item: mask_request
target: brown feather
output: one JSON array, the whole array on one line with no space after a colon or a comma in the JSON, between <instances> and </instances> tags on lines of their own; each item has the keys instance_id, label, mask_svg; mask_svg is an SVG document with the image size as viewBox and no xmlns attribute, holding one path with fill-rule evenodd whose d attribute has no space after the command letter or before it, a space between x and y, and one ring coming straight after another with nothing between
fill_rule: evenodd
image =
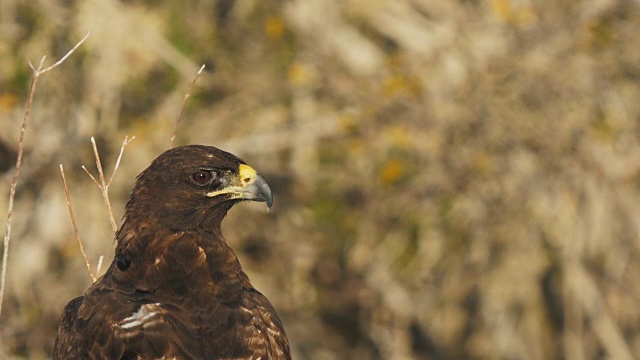
<instances>
[{"instance_id":1,"label":"brown feather","mask_svg":"<svg viewBox=\"0 0 640 360\"><path fill-rule=\"evenodd\" d=\"M290 359L289 344L282 324L270 302L251 285L236 256L221 234L220 224L226 213L238 201L224 195L208 198L203 194L227 186L237 174L241 160L230 154L211 147L187 146L166 151L139 176L126 208L123 224L116 236L118 241L115 257L106 273L85 292L84 296L72 300L64 310L55 344L54 359ZM205 187L193 182L189 176L200 169L215 172L217 177Z\"/></svg>"}]
</instances>

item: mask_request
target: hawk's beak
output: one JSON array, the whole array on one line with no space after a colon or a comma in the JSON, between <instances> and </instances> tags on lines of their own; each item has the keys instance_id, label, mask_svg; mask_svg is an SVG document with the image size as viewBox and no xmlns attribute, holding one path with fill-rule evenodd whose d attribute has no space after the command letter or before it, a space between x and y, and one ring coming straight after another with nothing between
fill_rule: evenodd
<instances>
[{"instance_id":1,"label":"hawk's beak","mask_svg":"<svg viewBox=\"0 0 640 360\"><path fill-rule=\"evenodd\" d=\"M270 210L272 206L273 198L271 190L268 184L263 176L256 174L254 179L249 185L245 187L241 187L238 191L242 196L243 199L261 202L266 202L268 210Z\"/></svg>"},{"instance_id":2,"label":"hawk's beak","mask_svg":"<svg viewBox=\"0 0 640 360\"><path fill-rule=\"evenodd\" d=\"M273 201L273 196L270 188L264 177L260 175L251 167L242 163L239 167L237 178L232 181L232 184L220 190L211 192L206 194L209 197L213 197L224 194L230 194L230 199L238 199L262 202L266 202L268 211L271 209Z\"/></svg>"}]
</instances>

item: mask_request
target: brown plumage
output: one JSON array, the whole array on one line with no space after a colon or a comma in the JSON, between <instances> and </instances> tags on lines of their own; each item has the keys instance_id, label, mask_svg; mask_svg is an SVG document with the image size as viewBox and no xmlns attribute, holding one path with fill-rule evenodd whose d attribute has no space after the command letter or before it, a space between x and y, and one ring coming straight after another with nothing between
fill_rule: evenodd
<instances>
[{"instance_id":1,"label":"brown plumage","mask_svg":"<svg viewBox=\"0 0 640 360\"><path fill-rule=\"evenodd\" d=\"M236 256L221 234L221 222L230 208L241 200L265 201L271 206L272 196L266 181L244 162L233 155L212 147L192 145L174 148L163 153L138 177L126 207L122 225L116 235L117 243L114 259L106 273L81 296L71 301L64 309L55 344L53 359L290 359L289 346L283 326L270 302L251 285Z\"/></svg>"}]
</instances>

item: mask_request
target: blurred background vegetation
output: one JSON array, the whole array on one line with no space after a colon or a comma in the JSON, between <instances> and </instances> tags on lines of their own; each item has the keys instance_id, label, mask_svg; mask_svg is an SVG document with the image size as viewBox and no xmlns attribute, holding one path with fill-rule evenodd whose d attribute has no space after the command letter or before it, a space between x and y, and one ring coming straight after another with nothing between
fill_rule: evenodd
<instances>
[{"instance_id":1,"label":"blurred background vegetation","mask_svg":"<svg viewBox=\"0 0 640 360\"><path fill-rule=\"evenodd\" d=\"M89 138L95 136L109 174L125 135L137 137L127 148L110 191L116 218L120 216L136 175L166 148L186 90L201 64L207 65L195 88L176 144L210 144L237 154L267 177L275 192L274 212L267 214L262 204L240 204L230 214L222 228L255 285L271 299L285 323L296 359L632 359L640 350L640 2L636 0L579 0L573 1L479 0L168 0L3 0L0 4L0 213L4 219L13 164L31 75L27 62L37 63L43 54L51 64L91 30L91 37L63 65L41 78L26 136L26 150L15 205L7 291L0 326L0 359L44 359L50 357L59 316L66 302L84 292L90 282L67 212L58 163L65 167L81 236L94 267L102 254L109 263L114 249L113 235L100 192L80 167L93 168L94 160Z\"/></svg>"}]
</instances>

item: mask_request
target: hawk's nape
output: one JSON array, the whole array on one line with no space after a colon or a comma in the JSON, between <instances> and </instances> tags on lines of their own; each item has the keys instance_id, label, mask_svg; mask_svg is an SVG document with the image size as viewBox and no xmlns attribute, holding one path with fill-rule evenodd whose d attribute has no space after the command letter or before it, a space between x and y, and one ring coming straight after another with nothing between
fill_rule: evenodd
<instances>
[{"instance_id":1,"label":"hawk's nape","mask_svg":"<svg viewBox=\"0 0 640 360\"><path fill-rule=\"evenodd\" d=\"M221 222L230 208L242 200L265 201L270 208L273 197L265 179L236 156L213 147L193 145L173 148L160 155L138 178L126 206L122 225L116 234L117 244L114 260L104 275L87 289L84 295L73 300L64 309L54 350L55 359L290 359L289 344L282 324L269 300L253 287L234 253L221 235Z\"/></svg>"}]
</instances>

